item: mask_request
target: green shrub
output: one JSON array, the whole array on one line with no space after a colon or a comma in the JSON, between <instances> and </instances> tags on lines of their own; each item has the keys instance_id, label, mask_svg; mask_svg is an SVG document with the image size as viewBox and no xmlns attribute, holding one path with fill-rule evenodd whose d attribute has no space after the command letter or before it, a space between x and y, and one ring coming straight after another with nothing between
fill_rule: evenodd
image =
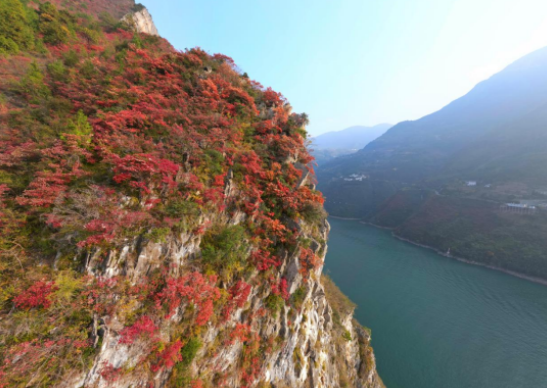
<instances>
[{"instance_id":1,"label":"green shrub","mask_svg":"<svg viewBox=\"0 0 547 388\"><path fill-rule=\"evenodd\" d=\"M148 238L155 243L163 243L167 241L167 238L171 232L171 228L165 227L167 228L153 228L147 235Z\"/></svg>"},{"instance_id":2,"label":"green shrub","mask_svg":"<svg viewBox=\"0 0 547 388\"><path fill-rule=\"evenodd\" d=\"M201 213L197 204L193 202L181 200L171 200L167 205L165 210L167 214L171 217L177 218L180 217L197 216Z\"/></svg>"},{"instance_id":3,"label":"green shrub","mask_svg":"<svg viewBox=\"0 0 547 388\"><path fill-rule=\"evenodd\" d=\"M244 268L249 246L246 239L245 228L238 225L221 228L215 228L207 232L202 241L201 248L203 262L216 272L219 273L224 280L230 280L234 273L241 272Z\"/></svg>"},{"instance_id":4,"label":"green shrub","mask_svg":"<svg viewBox=\"0 0 547 388\"><path fill-rule=\"evenodd\" d=\"M82 287L82 280L76 277L76 275L73 271L67 270L59 273L55 282L58 289L55 293L60 302L65 303L70 303L73 299L77 293Z\"/></svg>"},{"instance_id":5,"label":"green shrub","mask_svg":"<svg viewBox=\"0 0 547 388\"><path fill-rule=\"evenodd\" d=\"M87 117L81 109L77 113L75 118L70 121L68 128L71 134L82 136L89 136L93 133L93 129L89 122Z\"/></svg>"},{"instance_id":6,"label":"green shrub","mask_svg":"<svg viewBox=\"0 0 547 388\"><path fill-rule=\"evenodd\" d=\"M143 45L142 41L138 32L135 32L134 34L132 43L134 44L136 48L141 49L142 49Z\"/></svg>"},{"instance_id":7,"label":"green shrub","mask_svg":"<svg viewBox=\"0 0 547 388\"><path fill-rule=\"evenodd\" d=\"M265 302L265 306L271 311L273 316L277 318L277 313L282 309L285 304L284 300L281 296L277 295L271 294L266 298Z\"/></svg>"},{"instance_id":8,"label":"green shrub","mask_svg":"<svg viewBox=\"0 0 547 388\"><path fill-rule=\"evenodd\" d=\"M51 92L47 85L44 82L44 75L36 62L32 62L26 74L23 78L20 84L21 90L22 92L31 96L34 100L44 98L48 98L51 94Z\"/></svg>"},{"instance_id":9,"label":"green shrub","mask_svg":"<svg viewBox=\"0 0 547 388\"><path fill-rule=\"evenodd\" d=\"M299 347L298 346L294 348L293 355L293 360L295 367L295 371L298 375L299 374L303 366L305 361Z\"/></svg>"},{"instance_id":10,"label":"green shrub","mask_svg":"<svg viewBox=\"0 0 547 388\"><path fill-rule=\"evenodd\" d=\"M37 37L35 41L35 51L40 54L48 54L49 52L49 51L45 45L43 39Z\"/></svg>"},{"instance_id":11,"label":"green shrub","mask_svg":"<svg viewBox=\"0 0 547 388\"><path fill-rule=\"evenodd\" d=\"M136 3L134 7L133 8L133 12L139 12L145 9L145 6L144 5L140 3Z\"/></svg>"},{"instance_id":12,"label":"green shrub","mask_svg":"<svg viewBox=\"0 0 547 388\"><path fill-rule=\"evenodd\" d=\"M0 287L0 311L7 307L9 305L9 301L15 296L16 296L16 291L15 287L11 284L6 284L2 287Z\"/></svg>"},{"instance_id":13,"label":"green shrub","mask_svg":"<svg viewBox=\"0 0 547 388\"><path fill-rule=\"evenodd\" d=\"M78 63L80 59L79 55L76 51L72 50L71 50L64 54L64 64L68 67L73 67Z\"/></svg>"},{"instance_id":14,"label":"green shrub","mask_svg":"<svg viewBox=\"0 0 547 388\"><path fill-rule=\"evenodd\" d=\"M202 343L200 339L196 337L191 337L181 350L182 359L181 364L186 367L187 367L192 363L201 347L202 347Z\"/></svg>"},{"instance_id":15,"label":"green shrub","mask_svg":"<svg viewBox=\"0 0 547 388\"><path fill-rule=\"evenodd\" d=\"M300 212L302 217L309 223L315 224L320 222L327 217L327 213L321 205L317 204L318 205L312 204L306 204Z\"/></svg>"},{"instance_id":16,"label":"green shrub","mask_svg":"<svg viewBox=\"0 0 547 388\"><path fill-rule=\"evenodd\" d=\"M4 37L5 36L0 36L0 55L7 54L15 54L19 52L19 46L12 39Z\"/></svg>"},{"instance_id":17,"label":"green shrub","mask_svg":"<svg viewBox=\"0 0 547 388\"><path fill-rule=\"evenodd\" d=\"M347 330L345 330L342 335L342 338L347 341L349 342L352 341L352 337L350 332Z\"/></svg>"},{"instance_id":18,"label":"green shrub","mask_svg":"<svg viewBox=\"0 0 547 388\"><path fill-rule=\"evenodd\" d=\"M0 3L0 39L0 51L1 53L4 46L9 47L10 50L14 50L17 47L16 53L20 48L25 49L32 49L34 45L34 34L30 24L26 7L22 4L20 0L2 0Z\"/></svg>"},{"instance_id":19,"label":"green shrub","mask_svg":"<svg viewBox=\"0 0 547 388\"><path fill-rule=\"evenodd\" d=\"M204 162L208 167L210 175L212 176L221 174L223 172L223 168L224 156L219 151L210 149L205 151L204 158Z\"/></svg>"},{"instance_id":20,"label":"green shrub","mask_svg":"<svg viewBox=\"0 0 547 388\"><path fill-rule=\"evenodd\" d=\"M303 303L304 299L306 295L306 291L304 287L302 286L295 290L295 291L291 296L291 302L295 309L300 309Z\"/></svg>"},{"instance_id":21,"label":"green shrub","mask_svg":"<svg viewBox=\"0 0 547 388\"><path fill-rule=\"evenodd\" d=\"M174 227L175 230L179 232L187 232L197 226L196 224L201 213L199 206L195 202L187 201L180 199L172 200L167 203L163 209L163 210L168 217L180 220Z\"/></svg>"},{"instance_id":22,"label":"green shrub","mask_svg":"<svg viewBox=\"0 0 547 388\"><path fill-rule=\"evenodd\" d=\"M126 24L121 22L111 14L107 12L103 12L99 14L99 19L102 27L108 31L109 32L115 31L120 28L122 28L126 26Z\"/></svg>"},{"instance_id":23,"label":"green shrub","mask_svg":"<svg viewBox=\"0 0 547 388\"><path fill-rule=\"evenodd\" d=\"M66 25L62 23L60 14L56 7L48 2L40 5L39 10L39 30L43 35L43 39L45 43L56 45L67 42L70 36L70 32Z\"/></svg>"},{"instance_id":24,"label":"green shrub","mask_svg":"<svg viewBox=\"0 0 547 388\"><path fill-rule=\"evenodd\" d=\"M56 61L48 64L47 67L48 74L56 81L61 82L65 81L67 76L67 70L63 63L60 61Z\"/></svg>"},{"instance_id":25,"label":"green shrub","mask_svg":"<svg viewBox=\"0 0 547 388\"><path fill-rule=\"evenodd\" d=\"M100 42L101 38L101 33L98 31L88 28L84 28L81 32L82 34L88 42L89 43L91 43L96 44Z\"/></svg>"},{"instance_id":26,"label":"green shrub","mask_svg":"<svg viewBox=\"0 0 547 388\"><path fill-rule=\"evenodd\" d=\"M85 61L79 70L80 70L80 74L85 78L90 79L95 75L99 72L98 71L95 65L90 59L86 60Z\"/></svg>"}]
</instances>

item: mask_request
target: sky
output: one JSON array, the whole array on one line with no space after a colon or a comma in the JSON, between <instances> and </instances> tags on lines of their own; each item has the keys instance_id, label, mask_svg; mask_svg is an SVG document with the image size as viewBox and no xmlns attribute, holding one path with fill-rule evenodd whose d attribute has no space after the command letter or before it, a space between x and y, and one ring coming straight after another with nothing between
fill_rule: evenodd
<instances>
[{"instance_id":1,"label":"sky","mask_svg":"<svg viewBox=\"0 0 547 388\"><path fill-rule=\"evenodd\" d=\"M475 85L529 52L547 46L547 0L139 0L149 9L161 35L166 38L178 49L200 47L210 53L222 53L233 58L240 69L265 86L282 93L290 102L296 112L306 112L310 117L309 132L313 135L340 130L355 125L371 125L417 119L435 111L471 90Z\"/></svg>"}]
</instances>

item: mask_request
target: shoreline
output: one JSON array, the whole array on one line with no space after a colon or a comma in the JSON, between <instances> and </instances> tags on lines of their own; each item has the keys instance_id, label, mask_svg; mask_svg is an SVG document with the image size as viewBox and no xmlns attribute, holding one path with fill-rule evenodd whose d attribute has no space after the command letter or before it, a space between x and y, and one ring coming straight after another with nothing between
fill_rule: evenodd
<instances>
[{"instance_id":1,"label":"shoreline","mask_svg":"<svg viewBox=\"0 0 547 388\"><path fill-rule=\"evenodd\" d=\"M389 227L386 227L374 224L374 223L366 221L362 221L361 219L360 223L364 225L367 225L375 227L375 228L385 230L392 231L392 234L394 229Z\"/></svg>"},{"instance_id":2,"label":"shoreline","mask_svg":"<svg viewBox=\"0 0 547 388\"><path fill-rule=\"evenodd\" d=\"M370 222L362 221L361 219L341 218L343 217L328 216L336 219L354 221L358 221L362 224L374 227L378 229L391 231L392 236L401 241L417 246L431 250L444 257L456 260L468 264L482 267L500 272L528 281L546 286L547 286L547 280L523 274L517 272L486 264L455 256L443 252L436 248L423 244L418 243L397 235L392 228L380 226Z\"/></svg>"},{"instance_id":3,"label":"shoreline","mask_svg":"<svg viewBox=\"0 0 547 388\"><path fill-rule=\"evenodd\" d=\"M329 214L327 218L327 219L330 218L341 220L354 221L360 221L360 218L351 218L335 216Z\"/></svg>"},{"instance_id":4,"label":"shoreline","mask_svg":"<svg viewBox=\"0 0 547 388\"><path fill-rule=\"evenodd\" d=\"M396 238L401 241L417 246L431 250L440 255L444 257L452 259L468 264L482 267L504 273L518 278L542 285L547 286L547 280L535 277L522 274L517 272L486 264L455 256L446 253L441 251L436 248L426 245L414 242L408 239L399 236L392 232L392 236Z\"/></svg>"}]
</instances>

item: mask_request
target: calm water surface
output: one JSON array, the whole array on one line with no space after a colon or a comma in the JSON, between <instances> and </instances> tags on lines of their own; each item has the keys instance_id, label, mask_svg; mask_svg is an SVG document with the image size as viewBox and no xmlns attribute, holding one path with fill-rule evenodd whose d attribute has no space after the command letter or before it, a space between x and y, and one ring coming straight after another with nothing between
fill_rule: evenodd
<instances>
[{"instance_id":1,"label":"calm water surface","mask_svg":"<svg viewBox=\"0 0 547 388\"><path fill-rule=\"evenodd\" d=\"M438 255L432 251L405 243L393 238L389 232L355 222L331 219L331 230L326 265L326 270L344 292L359 305L356 316L359 321L372 329L372 343L377 359L379 373L389 388L547 388L547 287L491 270L458 262Z\"/></svg>"}]
</instances>

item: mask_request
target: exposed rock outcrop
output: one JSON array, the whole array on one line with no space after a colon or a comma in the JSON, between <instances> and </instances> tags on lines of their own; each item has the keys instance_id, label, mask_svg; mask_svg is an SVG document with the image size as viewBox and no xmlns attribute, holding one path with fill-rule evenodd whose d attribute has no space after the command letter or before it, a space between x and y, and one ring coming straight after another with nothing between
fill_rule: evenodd
<instances>
[{"instance_id":1,"label":"exposed rock outcrop","mask_svg":"<svg viewBox=\"0 0 547 388\"><path fill-rule=\"evenodd\" d=\"M142 33L146 33L150 35L159 36L159 33L150 13L145 7L141 7L140 9L128 14L124 16L122 20L128 23L138 32Z\"/></svg>"},{"instance_id":2,"label":"exposed rock outcrop","mask_svg":"<svg viewBox=\"0 0 547 388\"><path fill-rule=\"evenodd\" d=\"M305 388L340 387L379 388L383 386L376 372L374 355L369 345L370 335L352 319L353 311L332 307L327 294L340 292L329 285L327 293L321 278L322 266L318 267L306 282L301 274L301 266L297 256L285 252L286 260L280 269L277 279L287 279L289 292L298 296L294 303L298 309L285 305L273 314L264 312L270 308L264 304L264 295L270 290L255 286L248 301L225 322L215 324L211 323L204 330L202 346L192 367L192 373L215 384L222 380L226 387L243 387L241 368L241 363L245 356L247 345L229 340L229 334L237 324L243 321L252 321L251 330L259 335L265 349L266 359L256 376L247 382L248 386ZM99 258L104 255L98 251L88 263L89 273L100 271L108 276L123 275L133 283L168 261L174 272L184 272L191 268L194 260L199 254L200 236L189 233L166 243L150 243L141 247L136 243L117 252L109 252L106 267L102 267ZM138 342L131 345L120 344L120 333L124 326L117 316L100 317L103 334L102 346L91 368L85 374L75 377L75 381L87 387L114 388L144 387L146 379L142 377L137 364L146 343ZM329 224L324 220L318 225L312 225L302 222L298 225L312 241L310 245L323 260L325 256ZM242 221L240 216L228 217L224 213L214 217L214 222L232 225ZM125 372L114 381L103 377L105 365ZM168 373L156 375L156 386L161 388L169 377ZM183 308L171 320L174 324L181 323L185 314ZM255 273L249 281L258 280L259 274ZM344 298L340 295L330 295L331 298Z\"/></svg>"}]
</instances>

